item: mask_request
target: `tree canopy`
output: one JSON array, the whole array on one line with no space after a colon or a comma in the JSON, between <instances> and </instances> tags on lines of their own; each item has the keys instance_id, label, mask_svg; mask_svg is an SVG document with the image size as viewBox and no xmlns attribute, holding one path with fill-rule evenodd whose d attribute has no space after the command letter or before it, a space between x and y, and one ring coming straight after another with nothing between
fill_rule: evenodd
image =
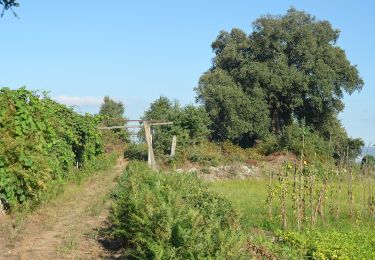
<instances>
[{"instance_id":1,"label":"tree canopy","mask_svg":"<svg viewBox=\"0 0 375 260\"><path fill-rule=\"evenodd\" d=\"M117 102L109 97L110 96L105 96L99 112L100 115L103 116L103 123L107 126L113 126L125 124L126 120L124 116L125 109L124 104L120 101ZM121 140L126 142L129 138L129 134L127 130L123 129L114 129L113 132L116 133Z\"/></svg>"},{"instance_id":2,"label":"tree canopy","mask_svg":"<svg viewBox=\"0 0 375 260\"><path fill-rule=\"evenodd\" d=\"M279 133L284 127L296 122L303 122L322 133L327 133L331 121L340 123L336 116L345 108L342 99L344 93L351 94L355 91L360 91L364 83L359 74L357 68L348 61L344 51L336 43L339 37L339 30L333 28L328 21L321 21L307 13L290 8L285 15L278 16L268 15L259 18L253 24L253 32L248 35L243 31L235 28L229 32L221 31L211 46L215 54L212 66L200 79L199 85L196 89L198 101L203 103L213 122L220 122L229 126L217 128L213 125L214 137L221 138L223 129L227 129L228 137L233 138L248 136L255 138L262 136L269 124L268 132ZM216 109L223 105L221 112Z\"/></svg>"},{"instance_id":3,"label":"tree canopy","mask_svg":"<svg viewBox=\"0 0 375 260\"><path fill-rule=\"evenodd\" d=\"M124 106L124 105L121 101L117 102L112 99L109 96L105 96L102 104L100 108L99 114L113 118L123 118L125 109Z\"/></svg>"}]
</instances>

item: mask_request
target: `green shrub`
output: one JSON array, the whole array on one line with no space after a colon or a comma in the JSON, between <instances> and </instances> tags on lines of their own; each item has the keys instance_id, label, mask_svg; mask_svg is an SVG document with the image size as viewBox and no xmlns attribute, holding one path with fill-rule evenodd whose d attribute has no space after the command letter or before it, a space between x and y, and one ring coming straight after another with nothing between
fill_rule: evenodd
<instances>
[{"instance_id":1,"label":"green shrub","mask_svg":"<svg viewBox=\"0 0 375 260\"><path fill-rule=\"evenodd\" d=\"M221 147L211 142L203 142L203 143L196 145L192 146L187 150L188 156L188 160L192 162L204 165L218 166L220 163L225 161L221 152Z\"/></svg>"},{"instance_id":2,"label":"green shrub","mask_svg":"<svg viewBox=\"0 0 375 260\"><path fill-rule=\"evenodd\" d=\"M225 141L221 146L221 151L222 153L224 158L229 162L245 162L251 160L257 160L261 159L262 156L258 153L256 149L252 148L243 148L230 142L231 141Z\"/></svg>"},{"instance_id":3,"label":"green shrub","mask_svg":"<svg viewBox=\"0 0 375 260\"><path fill-rule=\"evenodd\" d=\"M329 143L317 132L308 127L303 127L298 124L294 123L286 127L283 132L280 138L279 144L281 148L292 152L300 156L303 146L303 139L304 141L304 155L313 159L316 153L318 157L332 156L332 152L333 148L329 148ZM331 151L328 150L331 149Z\"/></svg>"},{"instance_id":4,"label":"green shrub","mask_svg":"<svg viewBox=\"0 0 375 260\"><path fill-rule=\"evenodd\" d=\"M131 161L120 180L113 194L114 202L109 219L113 225L112 233L114 237L120 240L125 248L125 256L140 259L198 259L202 258L221 259L233 259L243 256L244 252L242 249L243 237L237 214L228 201L212 193L208 189L195 175L176 173L166 174L150 170L144 163Z\"/></svg>"},{"instance_id":5,"label":"green shrub","mask_svg":"<svg viewBox=\"0 0 375 260\"><path fill-rule=\"evenodd\" d=\"M257 149L261 154L268 155L280 150L279 140L277 136L273 134L269 134L263 140L259 142L256 147Z\"/></svg>"},{"instance_id":6,"label":"green shrub","mask_svg":"<svg viewBox=\"0 0 375 260\"><path fill-rule=\"evenodd\" d=\"M309 127L303 127L296 123L294 123L284 128L282 132L278 135L270 134L263 139L256 147L261 154L268 155L275 152L286 150L291 152L297 155L300 155L303 147L304 147L304 155L309 158L314 158L316 153L319 158L327 157L328 155L332 156L333 147L331 147L331 151L329 154L329 142L324 139L319 133L313 130Z\"/></svg>"},{"instance_id":7,"label":"green shrub","mask_svg":"<svg viewBox=\"0 0 375 260\"><path fill-rule=\"evenodd\" d=\"M147 144L145 144L129 143L126 147L124 153L124 157L130 160L133 160L146 161L148 157L148 151Z\"/></svg>"}]
</instances>

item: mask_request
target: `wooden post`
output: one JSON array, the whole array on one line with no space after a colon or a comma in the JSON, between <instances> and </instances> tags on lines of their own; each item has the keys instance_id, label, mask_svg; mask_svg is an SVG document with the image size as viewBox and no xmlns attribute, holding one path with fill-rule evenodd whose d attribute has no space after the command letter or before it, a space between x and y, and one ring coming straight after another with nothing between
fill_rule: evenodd
<instances>
[{"instance_id":1,"label":"wooden post","mask_svg":"<svg viewBox=\"0 0 375 260\"><path fill-rule=\"evenodd\" d=\"M177 139L176 135L173 135L171 149L170 157L173 158L175 155L177 140Z\"/></svg>"},{"instance_id":2,"label":"wooden post","mask_svg":"<svg viewBox=\"0 0 375 260\"><path fill-rule=\"evenodd\" d=\"M156 165L153 151L152 144L152 137L150 124L148 121L144 121L143 124L144 124L144 128L145 132L146 140L148 147L148 164L152 169L156 169Z\"/></svg>"},{"instance_id":3,"label":"wooden post","mask_svg":"<svg viewBox=\"0 0 375 260\"><path fill-rule=\"evenodd\" d=\"M2 203L1 198L0 200L0 216L5 214L5 210L3 209L5 209Z\"/></svg>"}]
</instances>

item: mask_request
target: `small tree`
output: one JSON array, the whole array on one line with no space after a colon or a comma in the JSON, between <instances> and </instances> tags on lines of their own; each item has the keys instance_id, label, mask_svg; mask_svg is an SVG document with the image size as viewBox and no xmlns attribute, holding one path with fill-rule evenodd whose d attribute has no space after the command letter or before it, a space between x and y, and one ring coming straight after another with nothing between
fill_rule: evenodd
<instances>
[{"instance_id":1,"label":"small tree","mask_svg":"<svg viewBox=\"0 0 375 260\"><path fill-rule=\"evenodd\" d=\"M102 104L100 108L99 114L103 116L103 124L107 126L113 126L118 125L125 124L126 120L124 116L125 109L124 105L121 101L117 102L112 99L108 96L105 96ZM123 141L128 141L129 137L128 131L124 129L113 129L112 131Z\"/></svg>"}]
</instances>

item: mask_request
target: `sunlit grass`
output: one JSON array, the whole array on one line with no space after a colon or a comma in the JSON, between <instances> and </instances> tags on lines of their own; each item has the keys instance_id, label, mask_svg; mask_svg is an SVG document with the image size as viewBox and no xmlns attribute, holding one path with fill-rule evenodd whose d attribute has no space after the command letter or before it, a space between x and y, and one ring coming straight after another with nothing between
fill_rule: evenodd
<instances>
[{"instance_id":1,"label":"sunlit grass","mask_svg":"<svg viewBox=\"0 0 375 260\"><path fill-rule=\"evenodd\" d=\"M273 217L270 218L266 202L269 180L265 179L230 180L220 181L210 183L210 189L229 199L242 215L242 222L244 227L248 229L249 239L266 247L271 251L282 257L289 258L302 257L302 249L285 244L275 243L278 239L276 233L281 230L281 220L279 215L280 207L280 201L278 197L274 198L272 203ZM314 228L314 232L318 232L324 234L324 232L339 232L340 236L344 236L356 232L367 234L375 232L374 221L370 216L363 218L363 213L366 209L364 204L363 195L363 190L368 180L365 181L357 179L353 184L353 217L349 219L348 212L348 184L344 179L340 184L340 191L337 196L338 183L334 182L334 188L328 187L326 193L324 207L325 217L324 221L319 220L317 224ZM307 208L304 228L301 231L301 235L306 238L306 241L320 243L320 241L312 241L309 235L312 231L308 218L311 211ZM289 193L287 206L289 230L296 230L293 218L293 209ZM329 212L333 204L339 205L340 210L337 218L334 213ZM306 201L306 207L308 207L308 201Z\"/></svg>"}]
</instances>

